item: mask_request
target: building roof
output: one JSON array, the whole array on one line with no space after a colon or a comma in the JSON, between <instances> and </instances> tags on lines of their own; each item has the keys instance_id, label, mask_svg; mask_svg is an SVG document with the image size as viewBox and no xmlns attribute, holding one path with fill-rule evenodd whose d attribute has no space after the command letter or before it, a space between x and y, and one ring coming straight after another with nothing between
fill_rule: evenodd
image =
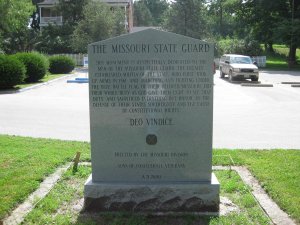
<instances>
[{"instance_id":1,"label":"building roof","mask_svg":"<svg viewBox=\"0 0 300 225\"><path fill-rule=\"evenodd\" d=\"M131 3L132 5L132 0L100 0L100 1L111 4L127 4ZM57 0L45 0L42 2L38 3L38 5L53 5L59 1Z\"/></svg>"},{"instance_id":2,"label":"building roof","mask_svg":"<svg viewBox=\"0 0 300 225\"><path fill-rule=\"evenodd\" d=\"M115 2L115 4L122 3L132 3L132 0L101 0L102 2L114 4Z\"/></svg>"},{"instance_id":3,"label":"building roof","mask_svg":"<svg viewBox=\"0 0 300 225\"><path fill-rule=\"evenodd\" d=\"M45 0L42 2L38 3L38 5L53 5L57 3L59 1L55 0Z\"/></svg>"}]
</instances>

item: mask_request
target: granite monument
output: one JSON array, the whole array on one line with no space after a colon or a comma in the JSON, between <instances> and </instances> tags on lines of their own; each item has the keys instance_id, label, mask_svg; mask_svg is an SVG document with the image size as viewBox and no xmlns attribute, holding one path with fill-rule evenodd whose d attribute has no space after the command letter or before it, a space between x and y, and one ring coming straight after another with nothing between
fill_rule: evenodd
<instances>
[{"instance_id":1,"label":"granite monument","mask_svg":"<svg viewBox=\"0 0 300 225\"><path fill-rule=\"evenodd\" d=\"M214 212L219 210L219 184L215 176L212 172L212 130L213 108L213 45L196 39L153 29L141 31L90 44L88 47L89 69L90 118L92 174L86 182L84 192L86 210L103 211L161 212Z\"/></svg>"}]
</instances>

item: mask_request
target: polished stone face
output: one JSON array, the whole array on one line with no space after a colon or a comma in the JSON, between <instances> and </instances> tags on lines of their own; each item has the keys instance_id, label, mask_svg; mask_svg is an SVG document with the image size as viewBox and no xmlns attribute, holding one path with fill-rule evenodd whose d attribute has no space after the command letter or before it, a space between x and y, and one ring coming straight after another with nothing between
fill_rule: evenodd
<instances>
[{"instance_id":1,"label":"polished stone face","mask_svg":"<svg viewBox=\"0 0 300 225\"><path fill-rule=\"evenodd\" d=\"M93 182L119 183L150 183L210 182L211 178L212 136L213 98L213 46L205 42L183 36L151 29L122 36L91 44L88 48L89 56L89 77L90 111L92 158L92 176Z\"/></svg>"}]
</instances>

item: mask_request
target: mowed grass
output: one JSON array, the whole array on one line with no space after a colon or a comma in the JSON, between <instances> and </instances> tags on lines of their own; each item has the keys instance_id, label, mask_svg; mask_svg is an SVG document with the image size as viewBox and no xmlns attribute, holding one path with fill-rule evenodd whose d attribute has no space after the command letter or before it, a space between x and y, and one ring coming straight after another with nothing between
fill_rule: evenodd
<instances>
[{"instance_id":1,"label":"mowed grass","mask_svg":"<svg viewBox=\"0 0 300 225\"><path fill-rule=\"evenodd\" d=\"M82 152L82 160L89 160L90 156L89 143L79 142L58 141L54 140L29 138L0 135L0 197L1 201L0 208L0 220L6 215L19 203L20 203L26 199L30 193L37 189L41 181L48 175L55 171L58 166L63 164L72 160L76 153L78 151Z\"/></svg>"},{"instance_id":2,"label":"mowed grass","mask_svg":"<svg viewBox=\"0 0 300 225\"><path fill-rule=\"evenodd\" d=\"M261 185L277 204L300 224L300 190L299 192L300 184L300 151L298 150L256 150L214 150L213 165L230 165L231 163L230 156L235 164L241 166L243 165L247 167L255 177L259 180Z\"/></svg>"},{"instance_id":3,"label":"mowed grass","mask_svg":"<svg viewBox=\"0 0 300 225\"><path fill-rule=\"evenodd\" d=\"M45 177L53 172L58 166L63 164L72 160L78 150L82 152L81 160L86 161L90 161L90 144L82 142L61 141L46 139L40 139L0 135L0 197L1 201L0 208L0 220L4 218L15 206L25 200L28 195L34 191ZM300 194L299 190L300 184L300 150L261 150L257 151L253 150L223 150L219 149L213 151L213 165L231 165L230 156L233 160L235 165L245 165L261 183L264 188L277 203L284 210L300 223ZM232 186L236 182L231 180ZM246 223L236 223L240 225Z\"/></svg>"},{"instance_id":4,"label":"mowed grass","mask_svg":"<svg viewBox=\"0 0 300 225\"><path fill-rule=\"evenodd\" d=\"M28 83L20 84L15 86L14 89L20 89L28 87L42 83L44 83L58 78L68 75L66 74L53 74L47 73L44 78L43 78L40 80L36 82Z\"/></svg>"},{"instance_id":5,"label":"mowed grass","mask_svg":"<svg viewBox=\"0 0 300 225\"><path fill-rule=\"evenodd\" d=\"M297 49L296 54L296 56L298 60L298 65L296 65L291 68L288 67L288 63L287 60L289 52L289 48L287 46L283 45L273 45L274 51L274 53L270 53L266 52L262 54L267 56L266 67L268 69L291 70L300 70L300 49Z\"/></svg>"},{"instance_id":6,"label":"mowed grass","mask_svg":"<svg viewBox=\"0 0 300 225\"><path fill-rule=\"evenodd\" d=\"M255 200L250 191L251 191L241 180L237 173L233 172L229 175L228 171L216 171L216 174L221 184L221 195L225 196L238 206L238 211L233 212L225 216L215 217L188 215L181 215L159 216L140 215L135 213L91 214L87 212L81 212L83 193L83 189L84 183L91 172L89 167L80 166L77 173L73 174L71 170L67 171L63 177L46 198L39 202L33 211L29 213L23 224L63 224L102 225L148 225L199 224L209 224L213 225L226 224L245 224L249 225L264 224L270 224L268 219Z\"/></svg>"}]
</instances>

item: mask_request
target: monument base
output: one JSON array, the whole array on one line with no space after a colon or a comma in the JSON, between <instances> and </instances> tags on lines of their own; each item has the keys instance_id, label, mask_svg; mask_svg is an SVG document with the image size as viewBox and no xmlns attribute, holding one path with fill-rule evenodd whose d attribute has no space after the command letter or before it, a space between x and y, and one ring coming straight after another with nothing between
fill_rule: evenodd
<instances>
[{"instance_id":1,"label":"monument base","mask_svg":"<svg viewBox=\"0 0 300 225\"><path fill-rule=\"evenodd\" d=\"M84 194L85 199L84 204L84 209L87 211L112 212L122 211L133 212L147 212L151 213L164 212L219 212L219 197L220 185L214 174L212 173L211 183L189 183L155 184L128 184L98 183L92 182L92 174L85 183Z\"/></svg>"}]
</instances>

